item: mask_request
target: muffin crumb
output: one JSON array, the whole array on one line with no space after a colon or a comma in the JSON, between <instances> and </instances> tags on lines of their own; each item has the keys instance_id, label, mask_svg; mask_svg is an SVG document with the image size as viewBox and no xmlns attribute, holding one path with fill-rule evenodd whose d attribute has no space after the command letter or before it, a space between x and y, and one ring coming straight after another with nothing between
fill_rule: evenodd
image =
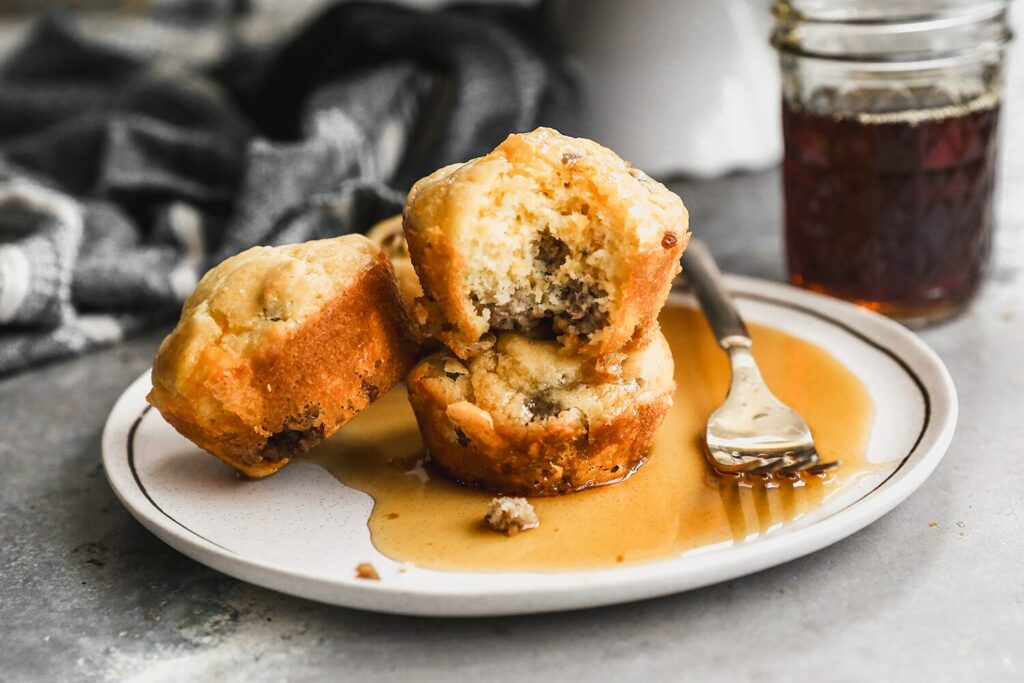
<instances>
[{"instance_id":1,"label":"muffin crumb","mask_svg":"<svg viewBox=\"0 0 1024 683\"><path fill-rule=\"evenodd\" d=\"M356 573L356 578L368 580L380 580L380 576L374 566L371 563L365 562L357 565L355 569Z\"/></svg>"},{"instance_id":2,"label":"muffin crumb","mask_svg":"<svg viewBox=\"0 0 1024 683\"><path fill-rule=\"evenodd\" d=\"M484 520L491 529L502 532L509 536L513 536L522 531L538 527L539 520L533 507L524 497L494 497L490 502Z\"/></svg>"}]
</instances>

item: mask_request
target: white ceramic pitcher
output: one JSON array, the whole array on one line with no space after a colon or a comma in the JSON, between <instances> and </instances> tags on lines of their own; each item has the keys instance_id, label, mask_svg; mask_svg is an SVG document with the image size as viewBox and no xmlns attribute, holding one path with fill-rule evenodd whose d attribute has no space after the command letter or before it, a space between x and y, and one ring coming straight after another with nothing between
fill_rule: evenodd
<instances>
[{"instance_id":1,"label":"white ceramic pitcher","mask_svg":"<svg viewBox=\"0 0 1024 683\"><path fill-rule=\"evenodd\" d=\"M557 0L553 6L555 25L582 74L588 91L589 134L648 172L661 177L676 175L715 176L735 170L761 168L777 163L782 153L779 117L780 93L776 59L768 43L771 21L769 0Z\"/></svg>"}]
</instances>

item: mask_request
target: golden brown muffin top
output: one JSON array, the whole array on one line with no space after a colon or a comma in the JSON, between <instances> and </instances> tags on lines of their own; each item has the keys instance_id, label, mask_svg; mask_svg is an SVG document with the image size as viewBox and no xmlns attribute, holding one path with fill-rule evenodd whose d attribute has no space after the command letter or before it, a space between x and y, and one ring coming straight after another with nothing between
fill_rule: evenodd
<instances>
[{"instance_id":1,"label":"golden brown muffin top","mask_svg":"<svg viewBox=\"0 0 1024 683\"><path fill-rule=\"evenodd\" d=\"M360 234L277 247L254 247L227 259L206 273L184 304L179 324L164 341L158 353L153 375L154 384L163 384L170 390L181 378L190 377L201 352L212 347L229 356L246 357L299 327L355 282L361 273L372 266L379 257L380 249Z\"/></svg>"},{"instance_id":2,"label":"golden brown muffin top","mask_svg":"<svg viewBox=\"0 0 1024 683\"><path fill-rule=\"evenodd\" d=\"M465 208L484 204L492 198L480 189L489 187L504 176L519 175L535 178L544 186L550 182L553 171L557 176L568 169L577 177L585 178L589 187L616 218L615 233L638 248L660 249L666 226L685 233L688 223L686 209L678 196L609 149L589 139L566 136L551 128L540 127L531 132L510 135L489 154L465 163L446 166L417 182L410 192L406 205L420 223L446 225L468 237L480 227L475 223L464 224ZM437 192L424 197L426 188L439 184Z\"/></svg>"}]
</instances>

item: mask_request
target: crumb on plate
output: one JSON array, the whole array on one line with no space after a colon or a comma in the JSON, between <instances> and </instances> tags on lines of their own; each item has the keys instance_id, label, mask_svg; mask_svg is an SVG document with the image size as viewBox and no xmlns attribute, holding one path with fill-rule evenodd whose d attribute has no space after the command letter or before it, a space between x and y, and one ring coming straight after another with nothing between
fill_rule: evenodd
<instances>
[{"instance_id":1,"label":"crumb on plate","mask_svg":"<svg viewBox=\"0 0 1024 683\"><path fill-rule=\"evenodd\" d=\"M539 520L533 507L524 497L496 497L490 501L484 521L493 530L503 532L510 537L522 531L538 527Z\"/></svg>"},{"instance_id":2,"label":"crumb on plate","mask_svg":"<svg viewBox=\"0 0 1024 683\"><path fill-rule=\"evenodd\" d=\"M380 580L380 576L374 566L371 563L365 562L357 565L355 569L356 574L356 578L370 580Z\"/></svg>"}]
</instances>

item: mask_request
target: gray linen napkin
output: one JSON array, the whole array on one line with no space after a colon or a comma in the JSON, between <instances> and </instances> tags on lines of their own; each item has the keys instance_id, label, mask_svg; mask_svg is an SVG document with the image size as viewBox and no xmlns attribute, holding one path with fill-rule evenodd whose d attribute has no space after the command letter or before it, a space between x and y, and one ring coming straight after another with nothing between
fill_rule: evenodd
<instances>
[{"instance_id":1,"label":"gray linen napkin","mask_svg":"<svg viewBox=\"0 0 1024 683\"><path fill-rule=\"evenodd\" d=\"M132 18L127 32L124 18L41 17L21 44L0 63L0 374L16 371L37 362L84 352L173 316L205 270L231 254L257 244L283 244L365 230L375 221L398 212L409 184L435 167L483 154L509 133L547 124L573 131L577 91L543 41L541 9L458 6L436 12L420 12L384 4L346 3L330 6L283 40L252 40L251 34L274 34L240 4L230 12L200 11L204 2L185 3L189 13Z\"/></svg>"}]
</instances>

